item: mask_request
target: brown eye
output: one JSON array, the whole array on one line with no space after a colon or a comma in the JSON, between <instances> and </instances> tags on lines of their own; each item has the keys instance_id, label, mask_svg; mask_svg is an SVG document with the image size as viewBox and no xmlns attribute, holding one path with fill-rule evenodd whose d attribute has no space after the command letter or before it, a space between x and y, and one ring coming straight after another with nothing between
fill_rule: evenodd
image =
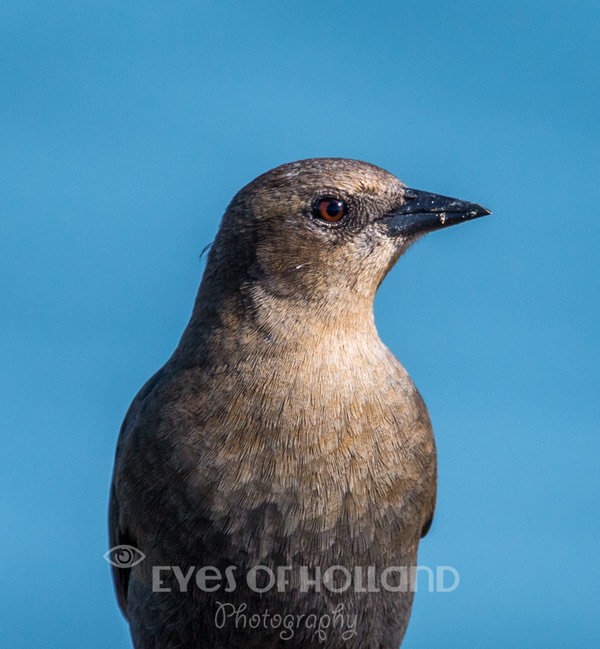
<instances>
[{"instance_id":1,"label":"brown eye","mask_svg":"<svg viewBox=\"0 0 600 649\"><path fill-rule=\"evenodd\" d=\"M314 216L324 221L332 223L338 222L348 213L348 206L343 200L335 198L331 198L323 198L318 201L313 211Z\"/></svg>"}]
</instances>

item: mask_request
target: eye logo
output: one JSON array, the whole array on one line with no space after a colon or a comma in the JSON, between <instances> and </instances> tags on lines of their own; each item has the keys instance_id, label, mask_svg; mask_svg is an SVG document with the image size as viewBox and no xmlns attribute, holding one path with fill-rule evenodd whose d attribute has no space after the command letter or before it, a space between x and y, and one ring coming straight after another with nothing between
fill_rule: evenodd
<instances>
[{"instance_id":1,"label":"eye logo","mask_svg":"<svg viewBox=\"0 0 600 649\"><path fill-rule=\"evenodd\" d=\"M145 559L145 554L135 547L128 545L120 545L109 549L103 556L104 559L113 566L117 568L131 568L141 562Z\"/></svg>"}]
</instances>

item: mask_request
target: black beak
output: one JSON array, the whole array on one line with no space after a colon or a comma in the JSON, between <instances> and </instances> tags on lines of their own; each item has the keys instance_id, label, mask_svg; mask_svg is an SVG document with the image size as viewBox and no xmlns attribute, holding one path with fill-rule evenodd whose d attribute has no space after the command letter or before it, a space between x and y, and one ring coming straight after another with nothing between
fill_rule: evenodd
<instances>
[{"instance_id":1,"label":"black beak","mask_svg":"<svg viewBox=\"0 0 600 649\"><path fill-rule=\"evenodd\" d=\"M477 204L423 191L406 188L404 195L404 204L383 217L382 221L388 225L390 236L403 235L411 235L439 229L491 214L491 211Z\"/></svg>"}]
</instances>

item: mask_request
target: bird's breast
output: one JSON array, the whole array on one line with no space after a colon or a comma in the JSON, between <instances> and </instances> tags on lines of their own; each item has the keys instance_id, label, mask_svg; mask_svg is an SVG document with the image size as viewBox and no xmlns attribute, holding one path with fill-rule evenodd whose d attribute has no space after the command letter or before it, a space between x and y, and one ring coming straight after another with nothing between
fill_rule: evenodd
<instances>
[{"instance_id":1,"label":"bird's breast","mask_svg":"<svg viewBox=\"0 0 600 649\"><path fill-rule=\"evenodd\" d=\"M196 380L185 379L186 385L196 385L194 393L178 401L173 426L187 433L178 441L177 466L186 465L184 472L191 501L197 503L200 490L209 518L230 533L242 532L248 537L270 536L300 540L307 535L330 539L341 530L366 538L383 525L400 528L420 517L414 513L434 488L435 452L429 419L423 403L409 376L383 345L358 352L342 348L313 357L306 355L301 363L270 362L264 355L260 366L238 365L208 372L196 369Z\"/></svg>"}]
</instances>

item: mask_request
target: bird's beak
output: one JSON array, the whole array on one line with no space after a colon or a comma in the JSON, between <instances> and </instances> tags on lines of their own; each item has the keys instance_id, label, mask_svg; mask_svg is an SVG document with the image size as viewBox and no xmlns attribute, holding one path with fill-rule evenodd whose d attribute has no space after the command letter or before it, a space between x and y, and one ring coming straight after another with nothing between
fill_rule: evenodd
<instances>
[{"instance_id":1,"label":"bird's beak","mask_svg":"<svg viewBox=\"0 0 600 649\"><path fill-rule=\"evenodd\" d=\"M423 191L406 188L404 195L404 204L383 217L382 221L387 225L390 236L403 235L410 235L432 231L491 214L491 211L477 204L449 197Z\"/></svg>"}]
</instances>

